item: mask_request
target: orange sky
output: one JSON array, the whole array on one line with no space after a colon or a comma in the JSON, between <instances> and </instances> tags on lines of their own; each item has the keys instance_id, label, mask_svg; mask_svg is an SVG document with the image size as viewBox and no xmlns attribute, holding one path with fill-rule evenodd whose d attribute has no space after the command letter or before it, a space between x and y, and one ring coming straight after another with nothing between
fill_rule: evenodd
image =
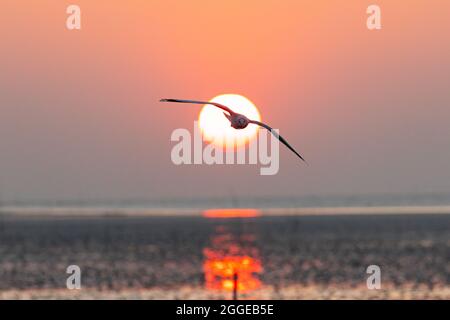
<instances>
[{"instance_id":1,"label":"orange sky","mask_svg":"<svg viewBox=\"0 0 450 320\"><path fill-rule=\"evenodd\" d=\"M82 31L68 31L65 27L67 2L59 1L2 1L0 13L1 64L0 87L0 199L109 199L193 196L219 196L231 188L243 195L287 194L292 195L321 194L450 192L450 95L450 2L446 1L271 1L132 1L72 1L82 9ZM209 99L219 94L231 92L245 95L258 106L263 120L275 127L309 160L310 167L302 166L292 154L282 148L280 173L272 177L261 177L257 168L245 166L200 167L174 166L170 160L170 134L176 128L191 128L201 108L194 106L165 106L156 102L162 97ZM382 31L369 31L366 27L366 7L375 2L382 8ZM234 177L243 177L237 186Z\"/></svg>"}]
</instances>

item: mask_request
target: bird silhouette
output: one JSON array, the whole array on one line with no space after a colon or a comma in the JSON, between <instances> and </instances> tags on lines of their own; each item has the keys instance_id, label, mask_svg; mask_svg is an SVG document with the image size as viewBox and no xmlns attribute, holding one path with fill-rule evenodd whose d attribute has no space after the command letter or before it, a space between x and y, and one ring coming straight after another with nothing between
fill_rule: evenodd
<instances>
[{"instance_id":1,"label":"bird silhouette","mask_svg":"<svg viewBox=\"0 0 450 320\"><path fill-rule=\"evenodd\" d=\"M294 153L302 160L306 163L306 161L288 142L268 125L259 121L249 119L244 115L237 113L233 111L228 107L224 105L214 102L209 102L193 100L169 99L161 99L160 102L190 103L193 104L207 104L215 106L225 111L224 114L226 118L230 121L232 127L236 129L242 129L246 128L250 124L255 124L266 129L270 132L281 142Z\"/></svg>"}]
</instances>

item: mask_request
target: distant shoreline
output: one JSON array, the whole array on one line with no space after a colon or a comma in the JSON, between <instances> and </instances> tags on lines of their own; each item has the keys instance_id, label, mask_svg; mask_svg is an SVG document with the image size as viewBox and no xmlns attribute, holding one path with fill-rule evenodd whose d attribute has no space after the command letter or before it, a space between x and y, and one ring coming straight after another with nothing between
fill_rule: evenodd
<instances>
[{"instance_id":1,"label":"distant shoreline","mask_svg":"<svg viewBox=\"0 0 450 320\"><path fill-rule=\"evenodd\" d=\"M0 214L4 216L29 216L36 217L45 216L66 217L70 216L81 217L96 217L100 216L123 217L129 216L158 217L202 217L205 210L204 208L160 208L96 207L34 207L6 206L0 208ZM312 207L290 208L248 208L258 210L261 216L304 216L357 215L388 215L409 214L413 215L422 214L450 214L450 206L369 206L365 207L361 206L350 206L348 207ZM222 208L231 212L234 208ZM246 208L235 208L241 210Z\"/></svg>"}]
</instances>

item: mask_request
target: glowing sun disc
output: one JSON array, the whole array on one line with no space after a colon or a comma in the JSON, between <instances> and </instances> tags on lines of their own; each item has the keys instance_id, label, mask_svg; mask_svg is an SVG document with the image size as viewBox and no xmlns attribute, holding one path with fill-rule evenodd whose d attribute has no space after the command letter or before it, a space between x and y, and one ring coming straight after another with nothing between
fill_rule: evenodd
<instances>
[{"instance_id":1,"label":"glowing sun disc","mask_svg":"<svg viewBox=\"0 0 450 320\"><path fill-rule=\"evenodd\" d=\"M229 120L223 115L224 111L212 105L204 105L199 115L199 119L198 123L204 139L217 145L232 144L234 140L235 145L239 146L243 145L255 137L258 131L258 126L250 124L245 128L238 130L231 127ZM210 102L214 102L222 104L228 107L235 112L245 115L250 119L260 121L261 118L257 108L251 101L242 95L234 94L222 94L211 99Z\"/></svg>"}]
</instances>

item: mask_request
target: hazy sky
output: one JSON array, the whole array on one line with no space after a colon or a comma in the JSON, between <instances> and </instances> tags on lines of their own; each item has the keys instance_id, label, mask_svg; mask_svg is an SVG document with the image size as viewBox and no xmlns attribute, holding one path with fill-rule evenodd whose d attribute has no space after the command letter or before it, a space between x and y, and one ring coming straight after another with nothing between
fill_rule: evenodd
<instances>
[{"instance_id":1,"label":"hazy sky","mask_svg":"<svg viewBox=\"0 0 450 320\"><path fill-rule=\"evenodd\" d=\"M242 196L390 193L450 193L450 2L442 0L312 1L238 0L216 1L197 0L159 1L43 1L5 0L0 5L0 200L54 199L104 199L227 196L231 188ZM185 127L191 130L201 106L170 106L157 103L161 97L208 99L222 93L239 93L251 99L259 109L263 120L277 128L309 161L308 167L286 149L281 149L280 172L274 176L260 176L257 166L175 166L170 159L172 130ZM366 7L374 2L382 9L382 30L370 32L366 26ZM71 2L81 7L81 31L66 30L66 8Z\"/></svg>"}]
</instances>

